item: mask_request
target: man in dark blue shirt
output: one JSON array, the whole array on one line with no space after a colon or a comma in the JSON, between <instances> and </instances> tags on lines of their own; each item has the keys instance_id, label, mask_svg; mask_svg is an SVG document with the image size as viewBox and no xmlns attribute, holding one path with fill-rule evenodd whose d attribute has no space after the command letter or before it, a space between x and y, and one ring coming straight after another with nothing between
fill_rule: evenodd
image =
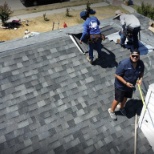
<instances>
[{"instance_id":1,"label":"man in dark blue shirt","mask_svg":"<svg viewBox=\"0 0 154 154\"><path fill-rule=\"evenodd\" d=\"M101 32L99 27L100 23L100 21L94 16L89 16L89 14L94 14L95 12L94 10L90 10L90 11L85 10L80 13L80 17L84 20L85 20L84 24L83 25L83 31L82 35L80 39L80 43L82 43L83 40L88 37L89 43L89 48L88 53L89 51L89 56L87 58L90 63L93 64L93 50L95 47L98 53L98 58L101 58L101 45L102 37Z\"/></svg>"},{"instance_id":2,"label":"man in dark blue shirt","mask_svg":"<svg viewBox=\"0 0 154 154\"><path fill-rule=\"evenodd\" d=\"M117 118L114 111L116 111L115 110L117 106L119 102L120 104L119 109L121 110L122 114L125 114L124 106L125 106L127 99L128 98L132 98L133 91L136 84L136 83L141 85L144 72L144 64L142 60L140 60L140 54L138 50L134 51L130 54L130 58L125 59L120 62L116 70L115 77L115 98L112 103L111 108L108 109L108 111L110 115L113 120L117 120Z\"/></svg>"}]
</instances>

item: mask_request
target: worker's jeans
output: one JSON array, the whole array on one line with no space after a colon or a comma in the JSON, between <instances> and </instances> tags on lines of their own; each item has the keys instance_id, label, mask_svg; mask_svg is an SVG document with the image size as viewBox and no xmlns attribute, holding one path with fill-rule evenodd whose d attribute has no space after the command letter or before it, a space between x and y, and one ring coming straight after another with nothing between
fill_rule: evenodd
<instances>
[{"instance_id":1,"label":"worker's jeans","mask_svg":"<svg viewBox=\"0 0 154 154\"><path fill-rule=\"evenodd\" d=\"M138 36L139 30L140 32L140 27L136 27L138 28L134 28L132 31L133 43L134 49L138 49L139 47ZM120 44L123 45L125 44L126 36L127 38L127 34L125 31L124 33L120 33L121 39L120 40Z\"/></svg>"},{"instance_id":2,"label":"worker's jeans","mask_svg":"<svg viewBox=\"0 0 154 154\"><path fill-rule=\"evenodd\" d=\"M89 51L88 49L89 54L89 58L93 61L93 57L94 59L93 55L93 51L95 48L98 54L98 57L101 57L101 49L102 45L101 44L102 40L100 39L96 40L98 41L92 43L91 41L89 44Z\"/></svg>"}]
</instances>

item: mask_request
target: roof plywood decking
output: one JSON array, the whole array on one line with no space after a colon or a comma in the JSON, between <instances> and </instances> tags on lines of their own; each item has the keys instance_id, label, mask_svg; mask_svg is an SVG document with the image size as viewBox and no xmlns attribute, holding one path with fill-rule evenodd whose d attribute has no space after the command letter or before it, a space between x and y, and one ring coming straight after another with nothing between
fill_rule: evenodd
<instances>
[{"instance_id":1,"label":"roof plywood decking","mask_svg":"<svg viewBox=\"0 0 154 154\"><path fill-rule=\"evenodd\" d=\"M93 66L88 63L84 54L80 52L74 43L67 34L76 31L76 34L81 34L82 25L68 28L61 31L54 31L42 34L37 37L30 38L25 40L15 40L11 42L0 43L0 74L0 150L0 154L26 154L30 153L45 154L85 154L89 153L98 154L106 153L108 154L119 153L124 153L128 154L133 153L134 135L134 116L126 117L118 114L118 121L112 121L109 116L108 110L114 97L114 76L116 64L123 59L129 56L130 51L122 48L117 44L108 40L102 41L102 49L103 59ZM146 65L145 78L148 84L154 82L153 60L154 54L150 53L141 57ZM139 129L138 136L138 143L137 150L138 154L153 154L153 151L143 133ZM134 99L140 100L137 90L134 95Z\"/></svg>"},{"instance_id":2,"label":"roof plywood decking","mask_svg":"<svg viewBox=\"0 0 154 154\"><path fill-rule=\"evenodd\" d=\"M83 39L83 43L81 45L79 41L81 37L82 33L78 33L80 34L68 34L72 36L72 38L76 43L77 47L79 47L79 51L81 48L81 52L85 54L86 53L88 52L88 38L84 40ZM109 35L118 31L118 30L113 27L109 25L105 26L101 28L101 33L105 35L105 36Z\"/></svg>"}]
</instances>

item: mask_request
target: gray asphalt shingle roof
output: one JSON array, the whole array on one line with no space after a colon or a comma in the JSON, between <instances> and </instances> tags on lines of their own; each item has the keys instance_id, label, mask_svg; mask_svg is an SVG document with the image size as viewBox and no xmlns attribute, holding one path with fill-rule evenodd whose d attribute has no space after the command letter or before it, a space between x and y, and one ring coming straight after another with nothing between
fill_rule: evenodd
<instances>
[{"instance_id":1,"label":"gray asphalt shingle roof","mask_svg":"<svg viewBox=\"0 0 154 154\"><path fill-rule=\"evenodd\" d=\"M60 32L59 30L45 33L35 37L24 40L16 40L0 44L1 48L0 59L0 118L0 154L44 154L100 154L104 153L111 154L128 154L133 153L134 139L134 116L133 114L141 103L138 92L134 93L134 100L128 102L128 106L133 104L134 108L130 111L132 113L125 117L119 114L118 121L111 121L107 110L111 104L114 96L114 74L117 63L121 60L129 56L129 50L123 48L108 40L102 42L104 47L102 50L104 57L102 61L98 61L96 65L92 66L87 61L84 54L81 53L66 33L81 33L82 25L67 28ZM150 53L141 57L144 62L146 67L143 88L146 91L150 83L153 83L154 79L153 62L154 54ZM138 137L137 150L138 154L152 154L153 152L151 147L146 139L140 129L138 129ZM119 28L116 24L112 24L112 19L107 19L102 21L102 26L109 25L114 28ZM145 37L143 39L150 37L150 41L154 42L153 37L145 28L142 32ZM143 18L145 23L148 19Z\"/></svg>"}]
</instances>

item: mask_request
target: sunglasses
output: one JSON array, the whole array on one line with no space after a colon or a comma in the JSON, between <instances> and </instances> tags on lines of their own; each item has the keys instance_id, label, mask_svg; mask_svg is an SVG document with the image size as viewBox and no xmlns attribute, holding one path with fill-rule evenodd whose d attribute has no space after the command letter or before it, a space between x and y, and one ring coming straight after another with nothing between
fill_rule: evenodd
<instances>
[{"instance_id":1,"label":"sunglasses","mask_svg":"<svg viewBox=\"0 0 154 154\"><path fill-rule=\"evenodd\" d=\"M139 56L137 55L132 55L133 58L139 58Z\"/></svg>"}]
</instances>

